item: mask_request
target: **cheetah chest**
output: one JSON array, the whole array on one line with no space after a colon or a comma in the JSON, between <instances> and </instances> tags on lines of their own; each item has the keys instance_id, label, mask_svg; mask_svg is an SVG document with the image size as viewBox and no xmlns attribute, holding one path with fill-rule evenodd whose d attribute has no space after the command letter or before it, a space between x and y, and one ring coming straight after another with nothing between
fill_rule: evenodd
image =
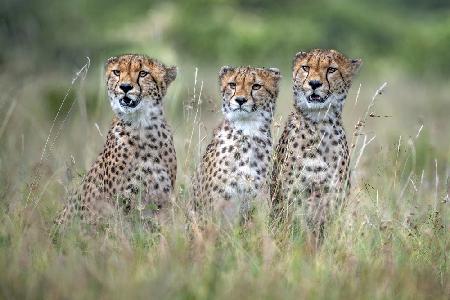
<instances>
[{"instance_id":1,"label":"cheetah chest","mask_svg":"<svg viewBox=\"0 0 450 300\"><path fill-rule=\"evenodd\" d=\"M115 162L109 172L111 176L118 175L116 183L118 189L127 198L133 195L141 195L144 202L152 202L164 195L168 194L172 188L171 170L170 166L175 162L174 152L171 146L169 132L162 134L163 131L157 130L157 126L143 130L131 130L123 134L123 131L117 130L115 133L115 139L113 151L115 158L111 157Z\"/></svg>"},{"instance_id":2,"label":"cheetah chest","mask_svg":"<svg viewBox=\"0 0 450 300\"><path fill-rule=\"evenodd\" d=\"M345 137L342 130L337 135L333 135L333 128L324 127L319 128L315 131L309 131L299 137L295 135L292 140L290 154L293 164L291 170L296 176L299 185L304 187L313 185L317 187L326 187L331 188L337 185L341 174L344 161L346 158L344 147L342 141Z\"/></svg>"},{"instance_id":3,"label":"cheetah chest","mask_svg":"<svg viewBox=\"0 0 450 300\"><path fill-rule=\"evenodd\" d=\"M255 135L245 135L237 133L228 133L223 136L223 143L220 147L220 151L222 155L219 160L219 169L229 170L226 175L225 186L225 192L232 197L255 197L259 191L266 183L272 145L268 139Z\"/></svg>"}]
</instances>

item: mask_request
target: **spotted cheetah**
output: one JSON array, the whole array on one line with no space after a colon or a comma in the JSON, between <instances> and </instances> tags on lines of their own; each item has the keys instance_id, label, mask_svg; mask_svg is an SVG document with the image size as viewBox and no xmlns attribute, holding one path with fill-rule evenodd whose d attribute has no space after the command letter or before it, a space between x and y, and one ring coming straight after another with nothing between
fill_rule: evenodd
<instances>
[{"instance_id":1,"label":"spotted cheetah","mask_svg":"<svg viewBox=\"0 0 450 300\"><path fill-rule=\"evenodd\" d=\"M309 52L300 52L296 54L293 63L293 77L294 111L290 114L276 149L271 188L271 196L275 211L285 213L290 211L293 203L300 202L307 223L317 236L321 234L325 223L332 213L342 204L342 200L349 190L349 152L346 137L341 118L343 106L354 76L360 68L361 60L357 59L352 60L335 50L326 50L316 49Z\"/></svg>"},{"instance_id":2,"label":"spotted cheetah","mask_svg":"<svg viewBox=\"0 0 450 300\"><path fill-rule=\"evenodd\" d=\"M271 160L272 150L271 124L279 89L280 71L275 68L240 67L236 68L226 66L221 69L219 75L219 83L222 96L222 111L225 118L214 132L212 141L207 147L200 164L194 183L194 191L197 207L206 207L210 211L217 212L232 224L241 217L245 217L249 210L253 200L264 200L269 202L268 177Z\"/></svg>"},{"instance_id":3,"label":"spotted cheetah","mask_svg":"<svg viewBox=\"0 0 450 300\"><path fill-rule=\"evenodd\" d=\"M106 75L107 93L112 109L115 114L103 149L85 177L79 189L70 197L68 202L55 221L56 224L62 224L75 215L90 223L95 223L110 213L116 208L121 207L127 212L136 208L142 210L150 207L153 212L163 207L168 201L175 184L177 167L176 156L172 134L163 113L163 98L166 94L168 86L175 80L177 73L176 67L167 67L156 60L143 55L123 55L109 59L106 63Z\"/></svg>"}]
</instances>

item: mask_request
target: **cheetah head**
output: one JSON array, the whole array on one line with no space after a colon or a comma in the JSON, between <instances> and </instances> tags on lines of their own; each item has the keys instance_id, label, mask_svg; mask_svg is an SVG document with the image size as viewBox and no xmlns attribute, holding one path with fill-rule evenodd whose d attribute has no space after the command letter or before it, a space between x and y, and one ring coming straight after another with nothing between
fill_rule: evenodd
<instances>
[{"instance_id":1,"label":"cheetah head","mask_svg":"<svg viewBox=\"0 0 450 300\"><path fill-rule=\"evenodd\" d=\"M108 96L113 110L119 118L130 121L135 117L144 116L146 112L152 109L160 107L162 98L165 96L168 86L175 80L177 73L176 67L168 67L154 59L148 57L144 55L136 55L128 54L108 59L106 65L106 79Z\"/></svg>"},{"instance_id":2,"label":"cheetah head","mask_svg":"<svg viewBox=\"0 0 450 300\"><path fill-rule=\"evenodd\" d=\"M314 111L327 110L330 108L342 109L342 107L351 84L353 76L357 73L361 65L361 59L349 59L337 51L333 50L328 50L316 49L309 52L300 52L296 54L293 63L293 88L295 105L301 111Z\"/></svg>"},{"instance_id":3,"label":"cheetah head","mask_svg":"<svg viewBox=\"0 0 450 300\"><path fill-rule=\"evenodd\" d=\"M222 110L226 118L230 121L241 121L271 120L275 107L275 103L279 89L279 81L281 77L279 70L275 68L267 68L241 67L236 68L225 66L220 70L219 77L219 82L223 100L222 105Z\"/></svg>"}]
</instances>

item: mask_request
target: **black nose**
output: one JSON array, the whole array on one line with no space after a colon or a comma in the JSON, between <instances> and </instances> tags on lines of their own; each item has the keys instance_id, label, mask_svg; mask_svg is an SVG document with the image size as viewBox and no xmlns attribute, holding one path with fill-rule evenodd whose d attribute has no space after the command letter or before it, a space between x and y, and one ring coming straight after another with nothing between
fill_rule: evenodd
<instances>
[{"instance_id":1,"label":"black nose","mask_svg":"<svg viewBox=\"0 0 450 300\"><path fill-rule=\"evenodd\" d=\"M120 85L120 89L126 93L132 89L133 88L131 84L127 83L124 83Z\"/></svg>"},{"instance_id":2,"label":"black nose","mask_svg":"<svg viewBox=\"0 0 450 300\"><path fill-rule=\"evenodd\" d=\"M320 87L321 85L322 87L322 83L318 80L311 80L310 82L309 80L309 85L310 85L312 89L316 89Z\"/></svg>"},{"instance_id":3,"label":"black nose","mask_svg":"<svg viewBox=\"0 0 450 300\"><path fill-rule=\"evenodd\" d=\"M237 97L236 96L235 101L241 106L248 101L247 100L245 97Z\"/></svg>"}]
</instances>

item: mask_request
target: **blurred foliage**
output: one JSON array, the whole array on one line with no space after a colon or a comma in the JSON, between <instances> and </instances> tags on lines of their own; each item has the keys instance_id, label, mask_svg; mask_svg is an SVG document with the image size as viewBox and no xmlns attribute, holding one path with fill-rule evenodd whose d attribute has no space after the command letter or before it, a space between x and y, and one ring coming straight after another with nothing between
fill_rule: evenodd
<instances>
[{"instance_id":1,"label":"blurred foliage","mask_svg":"<svg viewBox=\"0 0 450 300\"><path fill-rule=\"evenodd\" d=\"M2 0L0 7L0 85L5 89L0 100L0 299L114 299L118 298L199 299L448 299L450 288L450 205L450 125L448 121L450 60L450 0L302 0L219 0L165 1L69 0ZM255 222L243 230L223 233L212 221L200 228L190 212L192 175L213 128L221 117L216 75L220 65L254 64L280 66L284 75L295 52L316 47L330 47L364 60L363 74L355 80L347 102L344 121L353 155L352 192L346 208L328 230L324 246L315 250L309 245L300 221L287 227L269 226L267 212L255 210ZM169 90L164 109L173 130L178 163L177 190L167 224L154 232L147 231L134 219L115 216L110 229L95 236L84 235L81 226L75 226L59 239L52 239L53 219L63 202L65 192L88 168L101 149L113 114L106 98L101 66L106 57L122 52L143 52L180 66L180 76ZM283 80L275 121L282 125L292 106L290 80ZM352 134L366 113L371 113L360 135ZM76 73L87 60L85 56L91 57L87 77ZM373 100L375 90L386 80L388 87ZM274 141L283 127L274 126Z\"/></svg>"},{"instance_id":2,"label":"blurred foliage","mask_svg":"<svg viewBox=\"0 0 450 300\"><path fill-rule=\"evenodd\" d=\"M375 71L377 67L398 66L420 76L450 74L450 2L446 0L382 0L374 1L326 0L304 1L284 0L275 1L265 0L224 0L156 1L138 0L134 2L98 0L94 1L82 0L63 1L49 0L4 0L0 9L0 42L5 46L0 51L0 64L15 62L25 55L34 61L33 66L39 68L41 64L69 65L79 61L86 55L94 59L124 51L146 51L153 54L155 47L175 50L180 60L187 59L200 66L230 64L289 65L291 57L299 50L319 47L338 49L349 55L364 58L367 69ZM157 35L142 35L157 30Z\"/></svg>"}]
</instances>

